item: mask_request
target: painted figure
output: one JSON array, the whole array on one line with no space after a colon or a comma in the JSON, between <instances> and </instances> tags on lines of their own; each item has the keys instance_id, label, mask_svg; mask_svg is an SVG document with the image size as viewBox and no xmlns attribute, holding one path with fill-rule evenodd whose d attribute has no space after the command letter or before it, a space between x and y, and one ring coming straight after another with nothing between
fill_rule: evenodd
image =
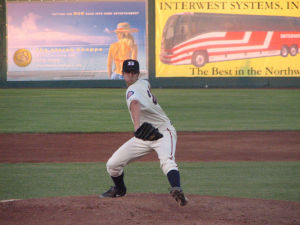
<instances>
[{"instance_id":1,"label":"painted figure","mask_svg":"<svg viewBox=\"0 0 300 225\"><path fill-rule=\"evenodd\" d=\"M131 28L129 23L125 22L124 22L117 24L117 28L114 32L116 33L118 40L117 42L111 44L108 54L107 65L108 77L111 79L115 80L120 79L124 79L122 73L122 67L124 60L129 59L137 59L137 54L138 48L131 33L137 32L139 30L135 28ZM112 69L114 63L114 70L112 70Z\"/></svg>"}]
</instances>

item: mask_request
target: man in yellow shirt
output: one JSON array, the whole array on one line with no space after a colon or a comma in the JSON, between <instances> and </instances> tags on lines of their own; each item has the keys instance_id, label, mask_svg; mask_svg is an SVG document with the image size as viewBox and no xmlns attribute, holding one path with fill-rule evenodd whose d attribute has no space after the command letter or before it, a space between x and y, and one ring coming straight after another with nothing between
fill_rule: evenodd
<instances>
[{"instance_id":1,"label":"man in yellow shirt","mask_svg":"<svg viewBox=\"0 0 300 225\"><path fill-rule=\"evenodd\" d=\"M138 29L130 27L129 23L125 22L124 22L117 24L117 29L114 31L118 37L118 41L114 43L112 43L109 49L107 63L108 78L115 80L120 79L124 79L122 73L122 68L123 62L127 59L137 59L137 53L138 49L133 37L130 33L136 32L139 30ZM114 70L112 70L112 67L114 63Z\"/></svg>"}]
</instances>

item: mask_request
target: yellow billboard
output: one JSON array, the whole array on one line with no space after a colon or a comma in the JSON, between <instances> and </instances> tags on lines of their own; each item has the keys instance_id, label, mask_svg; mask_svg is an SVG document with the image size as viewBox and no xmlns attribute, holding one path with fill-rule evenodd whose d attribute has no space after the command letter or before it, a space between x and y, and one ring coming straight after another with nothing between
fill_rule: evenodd
<instances>
[{"instance_id":1,"label":"yellow billboard","mask_svg":"<svg viewBox=\"0 0 300 225\"><path fill-rule=\"evenodd\" d=\"M181 1L175 0L155 0L155 12L156 32L155 36L156 50L156 77L300 77L300 1L260 1L254 0L242 1L230 0L216 1L212 0L208 1L190 0Z\"/></svg>"}]
</instances>

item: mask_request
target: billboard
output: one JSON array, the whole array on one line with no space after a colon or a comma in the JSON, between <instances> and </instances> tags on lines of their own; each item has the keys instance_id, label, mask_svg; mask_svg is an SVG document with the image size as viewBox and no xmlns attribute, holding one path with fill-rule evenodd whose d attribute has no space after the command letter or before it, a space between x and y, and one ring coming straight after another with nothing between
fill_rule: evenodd
<instances>
[{"instance_id":1,"label":"billboard","mask_svg":"<svg viewBox=\"0 0 300 225\"><path fill-rule=\"evenodd\" d=\"M134 58L140 61L141 72L143 76L148 77L147 60L146 7L146 2L142 0L130 1L92 1L46 2L27 2L7 1L7 28L8 32L7 43L8 62L7 81L14 81L70 80L92 80L123 79L120 75L120 65L125 59Z\"/></svg>"},{"instance_id":2,"label":"billboard","mask_svg":"<svg viewBox=\"0 0 300 225\"><path fill-rule=\"evenodd\" d=\"M155 39L156 47L156 77L300 77L300 3L296 1L233 1L229 0L219 1L202 1L192 0L186 1L164 0L156 0L155 10L156 14L156 35Z\"/></svg>"}]
</instances>

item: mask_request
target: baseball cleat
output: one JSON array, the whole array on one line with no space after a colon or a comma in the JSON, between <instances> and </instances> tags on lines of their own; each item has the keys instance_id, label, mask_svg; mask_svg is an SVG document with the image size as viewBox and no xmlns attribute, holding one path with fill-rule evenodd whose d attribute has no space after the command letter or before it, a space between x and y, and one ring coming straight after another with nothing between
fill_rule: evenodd
<instances>
[{"instance_id":1,"label":"baseball cleat","mask_svg":"<svg viewBox=\"0 0 300 225\"><path fill-rule=\"evenodd\" d=\"M183 206L187 205L188 201L188 200L184 195L184 194L183 190L179 187L175 187L171 188L170 194L172 195L172 196L177 202L180 206Z\"/></svg>"},{"instance_id":2,"label":"baseball cleat","mask_svg":"<svg viewBox=\"0 0 300 225\"><path fill-rule=\"evenodd\" d=\"M118 189L116 186L112 186L114 187L111 187L108 191L104 193L99 196L101 198L110 198L121 197L125 195L126 193L126 188L122 189Z\"/></svg>"}]
</instances>

